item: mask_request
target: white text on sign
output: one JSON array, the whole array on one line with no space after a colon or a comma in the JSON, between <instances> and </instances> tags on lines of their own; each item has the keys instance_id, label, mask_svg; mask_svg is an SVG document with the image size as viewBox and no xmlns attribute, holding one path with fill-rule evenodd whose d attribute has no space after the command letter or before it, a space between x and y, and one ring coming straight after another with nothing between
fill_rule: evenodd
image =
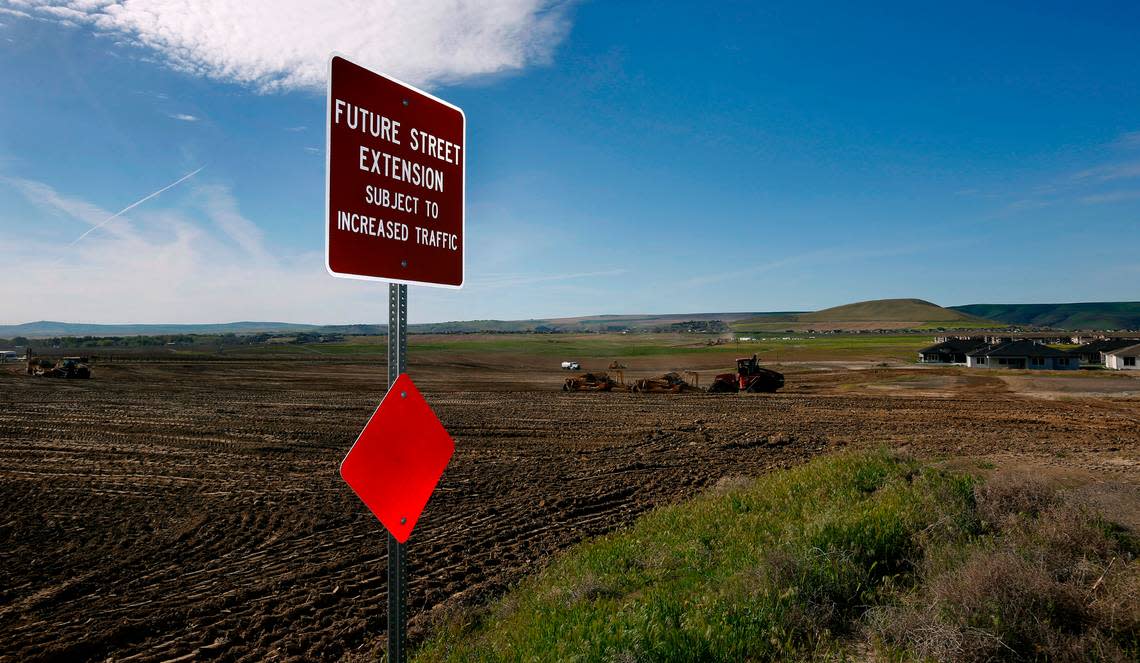
<instances>
[{"instance_id":1,"label":"white text on sign","mask_svg":"<svg viewBox=\"0 0 1140 663\"><path fill-rule=\"evenodd\" d=\"M410 233L408 224L349 211L337 210L337 230L396 241L408 241L412 236L416 244L453 251L459 251L457 234L416 226ZM441 170L405 159L365 145L359 145L358 166L360 170L399 182L407 183L440 193L444 191L445 179ZM401 135L403 127L400 122L360 106L336 98L335 102L334 123L396 145L403 145ZM364 203L411 215L419 215L422 210L429 219L438 217L438 204L420 197L392 191L382 186L365 185ZM450 164L459 163L462 146L412 127L407 133L408 146L419 153Z\"/></svg>"}]
</instances>

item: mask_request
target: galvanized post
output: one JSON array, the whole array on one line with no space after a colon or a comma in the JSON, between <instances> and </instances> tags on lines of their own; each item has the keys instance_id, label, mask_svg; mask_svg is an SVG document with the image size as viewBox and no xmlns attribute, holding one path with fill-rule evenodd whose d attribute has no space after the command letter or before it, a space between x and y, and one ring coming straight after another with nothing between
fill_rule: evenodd
<instances>
[{"instance_id":1,"label":"galvanized post","mask_svg":"<svg viewBox=\"0 0 1140 663\"><path fill-rule=\"evenodd\" d=\"M388 663L406 663L406 594L407 590L406 545L399 543L389 532L388 539ZM407 284L389 284L388 369L388 388L390 389L400 375L406 371L407 309Z\"/></svg>"}]
</instances>

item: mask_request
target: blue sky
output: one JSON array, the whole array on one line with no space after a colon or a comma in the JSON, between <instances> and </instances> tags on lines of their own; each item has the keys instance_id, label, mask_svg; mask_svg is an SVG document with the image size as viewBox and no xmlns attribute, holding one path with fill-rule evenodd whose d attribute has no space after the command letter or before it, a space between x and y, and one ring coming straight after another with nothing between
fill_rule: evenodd
<instances>
[{"instance_id":1,"label":"blue sky","mask_svg":"<svg viewBox=\"0 0 1140 663\"><path fill-rule=\"evenodd\" d=\"M1136 300L1140 294L1140 7L1133 3L955 3L945 6L849 3L545 3L533 0L462 4L460 15L434 3L369 2L334 11L299 2L197 3L194 15L172 0L120 5L109 0L0 0L0 235L5 256L0 266L0 323L45 318L92 322L209 322L249 319L331 323L384 321L386 287L331 278L323 268L324 140L324 57L335 48L372 67L427 87L465 110L468 120L468 286L457 292L413 287L410 310L412 321L544 317L608 313L807 310L878 297L921 297L943 304ZM200 168L194 176L108 221L115 213Z\"/></svg>"}]
</instances>

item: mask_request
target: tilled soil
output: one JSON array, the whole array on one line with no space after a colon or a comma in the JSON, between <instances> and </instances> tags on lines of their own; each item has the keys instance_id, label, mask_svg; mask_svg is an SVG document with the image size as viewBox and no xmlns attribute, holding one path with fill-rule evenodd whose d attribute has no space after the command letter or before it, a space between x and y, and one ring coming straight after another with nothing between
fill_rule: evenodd
<instances>
[{"instance_id":1,"label":"tilled soil","mask_svg":"<svg viewBox=\"0 0 1140 663\"><path fill-rule=\"evenodd\" d=\"M254 661L279 658L329 660L378 650L385 628L385 532L336 474L340 460L383 394L384 368L366 364L257 363L124 365L103 368L92 381L37 380L7 372L0 378L0 661L87 660L152 661L189 658ZM938 395L922 392L938 373L920 373L914 391L848 388L876 372L828 371L796 374L785 391L774 395L562 394L555 379L532 391L456 391L451 385L480 384L477 374L455 376L449 368L424 371L420 386L458 445L456 453L409 544L413 636L422 635L434 612L488 600L574 542L627 524L646 509L678 501L727 477L756 475L846 446L902 446L924 455L1023 454L1067 459L1102 473L1135 475L1140 451L1140 401L1133 399L1036 400L1006 391L1000 380L947 373Z\"/></svg>"}]
</instances>

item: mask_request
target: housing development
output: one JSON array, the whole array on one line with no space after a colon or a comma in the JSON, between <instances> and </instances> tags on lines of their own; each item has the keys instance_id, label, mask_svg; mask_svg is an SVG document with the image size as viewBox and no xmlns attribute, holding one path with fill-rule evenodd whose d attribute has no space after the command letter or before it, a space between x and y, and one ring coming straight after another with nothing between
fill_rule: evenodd
<instances>
[{"instance_id":1,"label":"housing development","mask_svg":"<svg viewBox=\"0 0 1140 663\"><path fill-rule=\"evenodd\" d=\"M1027 338L970 336L949 338L918 351L919 362L926 364L962 365L973 368L1031 369L1042 370L1074 370L1084 367L1099 366L1115 370L1137 369L1136 358L1140 352L1140 335L1129 337L1104 337L1065 349L1057 348L1039 338ZM1071 341L1079 341L1080 337L1073 337Z\"/></svg>"}]
</instances>

